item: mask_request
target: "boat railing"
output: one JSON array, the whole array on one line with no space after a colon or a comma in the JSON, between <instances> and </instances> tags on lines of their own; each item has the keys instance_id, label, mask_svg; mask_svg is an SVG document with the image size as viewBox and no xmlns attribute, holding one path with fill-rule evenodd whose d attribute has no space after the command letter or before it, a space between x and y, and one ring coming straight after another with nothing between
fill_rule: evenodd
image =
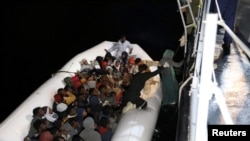
<instances>
[{"instance_id":1,"label":"boat railing","mask_svg":"<svg viewBox=\"0 0 250 141\"><path fill-rule=\"evenodd\" d=\"M187 81L192 81L191 87L189 93L190 97L190 101L189 126L188 131L187 140L192 141L208 141L208 130L207 132L208 120L209 102L213 97L215 98L223 117L226 124L234 124L226 103L225 98L221 89L218 85L215 75L214 70L214 56L216 41L217 29L218 25L222 26L225 30L232 38L235 44L249 57L250 55L250 50L240 38L226 25L224 21L221 17L220 13L210 13L208 9L209 9L210 5L210 0L204 0L199 15L197 22L198 27L196 30L194 42L196 42L193 51L195 59L194 63L195 65L193 71L180 88L180 95L184 86L188 84Z\"/></svg>"}]
</instances>

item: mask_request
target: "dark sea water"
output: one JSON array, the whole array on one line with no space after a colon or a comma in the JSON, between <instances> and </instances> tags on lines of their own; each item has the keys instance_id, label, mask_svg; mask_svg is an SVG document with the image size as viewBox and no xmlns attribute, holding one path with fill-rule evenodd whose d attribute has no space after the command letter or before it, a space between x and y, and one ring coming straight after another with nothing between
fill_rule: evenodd
<instances>
[{"instance_id":1,"label":"dark sea water","mask_svg":"<svg viewBox=\"0 0 250 141\"><path fill-rule=\"evenodd\" d=\"M70 59L78 53L83 51L105 40L114 41L118 41L120 34L126 34L127 38L130 42L139 44L153 59L158 60L160 59L164 50L168 48L175 50L178 45L178 40L182 33L182 25L180 15L177 11L177 4L175 0L159 1L148 1L150 0L132 2L134 1L114 1L108 0L106 1L89 0L80 2L76 1L55 3L48 1L27 1L7 2L0 8L4 10L1 25L1 78L2 82L1 89L2 100L1 105L1 121L5 119L17 106L42 84L48 79Z\"/></svg>"}]
</instances>

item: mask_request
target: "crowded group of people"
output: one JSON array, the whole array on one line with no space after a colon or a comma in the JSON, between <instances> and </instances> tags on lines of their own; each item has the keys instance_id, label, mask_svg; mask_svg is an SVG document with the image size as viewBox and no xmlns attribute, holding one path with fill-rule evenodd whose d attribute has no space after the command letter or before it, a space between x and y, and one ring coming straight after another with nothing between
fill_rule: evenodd
<instances>
[{"instance_id":1,"label":"crowded group of people","mask_svg":"<svg viewBox=\"0 0 250 141\"><path fill-rule=\"evenodd\" d=\"M81 67L73 76L70 76L63 79L65 86L57 89L57 93L54 94L53 106L35 107L33 110L33 118L30 125L30 129L28 134L24 140L37 141L110 141L116 129L121 114L132 109L127 107L128 103L133 105L133 108L145 109L147 106L146 95L150 93L150 85L154 84L157 82L152 78L164 69L164 64L158 66L158 69L152 72L147 64L141 59L132 55L133 47L130 42L126 40L126 36L122 36L120 40L109 49L105 49L106 53L105 56L97 56L94 62L90 63L90 60L83 59L80 63ZM142 96L141 92L145 87L144 96ZM112 55L112 51L115 51L114 55Z\"/></svg>"}]
</instances>

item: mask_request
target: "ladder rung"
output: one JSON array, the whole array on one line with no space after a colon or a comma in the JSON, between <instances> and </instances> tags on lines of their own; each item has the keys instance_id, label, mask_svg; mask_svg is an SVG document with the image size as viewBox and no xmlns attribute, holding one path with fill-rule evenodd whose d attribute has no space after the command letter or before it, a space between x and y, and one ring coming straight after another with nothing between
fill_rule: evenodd
<instances>
[{"instance_id":1,"label":"ladder rung","mask_svg":"<svg viewBox=\"0 0 250 141\"><path fill-rule=\"evenodd\" d=\"M195 24L192 23L187 25L184 27L188 28L193 26Z\"/></svg>"},{"instance_id":2,"label":"ladder rung","mask_svg":"<svg viewBox=\"0 0 250 141\"><path fill-rule=\"evenodd\" d=\"M186 5L181 6L181 9L183 9L187 7L188 7L187 3Z\"/></svg>"}]
</instances>

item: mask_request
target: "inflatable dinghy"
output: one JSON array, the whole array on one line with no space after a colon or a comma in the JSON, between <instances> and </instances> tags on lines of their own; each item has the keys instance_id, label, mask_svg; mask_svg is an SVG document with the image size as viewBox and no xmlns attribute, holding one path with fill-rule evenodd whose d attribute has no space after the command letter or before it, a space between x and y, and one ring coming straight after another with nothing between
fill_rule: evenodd
<instances>
[{"instance_id":1,"label":"inflatable dinghy","mask_svg":"<svg viewBox=\"0 0 250 141\"><path fill-rule=\"evenodd\" d=\"M57 89L65 86L63 79L72 75L73 74L64 72L77 72L80 68L80 61L84 58L88 60L95 60L95 56L104 56L106 52L103 50L110 48L114 42L109 41L105 41L93 47L78 54L66 63L61 69L45 82L38 88L24 101L1 123L0 128L0 141L22 141L27 136L32 118L32 112L35 107L44 106L51 106L54 100L53 96L57 93ZM153 79L158 82L151 86L151 91L150 93L151 97L147 98L148 106L145 110L133 109L121 115L118 125L112 138L112 141L150 141L153 135L157 120L162 98L160 78L157 74ZM133 53L134 56L139 57L143 60L147 60L152 61L151 57L139 46L136 44L132 44L134 48ZM151 71L157 70L157 66L151 65L150 67Z\"/></svg>"}]
</instances>

